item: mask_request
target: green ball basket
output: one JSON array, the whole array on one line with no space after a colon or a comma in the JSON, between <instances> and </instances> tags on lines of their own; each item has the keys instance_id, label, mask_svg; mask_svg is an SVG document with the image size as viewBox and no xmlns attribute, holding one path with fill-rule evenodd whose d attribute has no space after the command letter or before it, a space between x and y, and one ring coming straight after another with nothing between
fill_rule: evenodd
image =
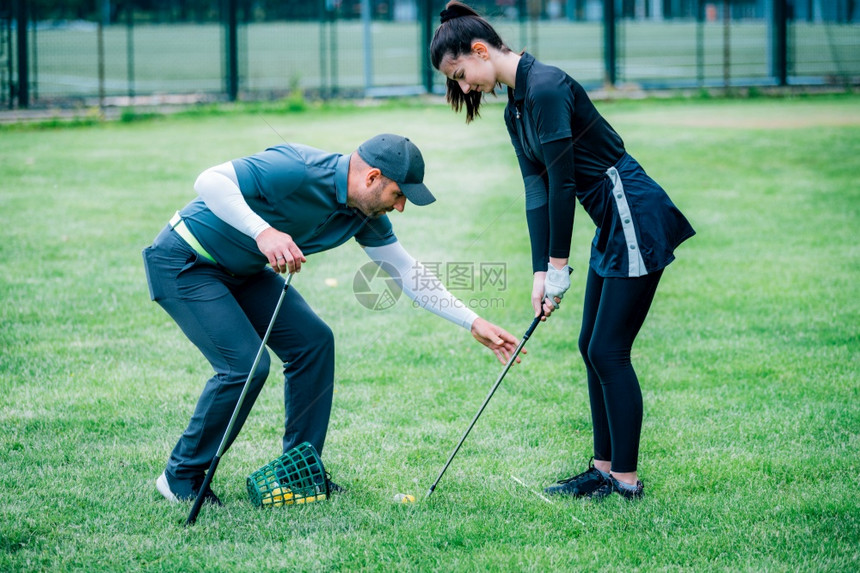
<instances>
[{"instance_id":1,"label":"green ball basket","mask_svg":"<svg viewBox=\"0 0 860 573\"><path fill-rule=\"evenodd\" d=\"M278 458L249 475L247 479L247 487L251 502L257 507L278 507L315 502L328 499L330 494L327 475L319 456L314 447L309 442L305 442L286 452Z\"/></svg>"}]
</instances>

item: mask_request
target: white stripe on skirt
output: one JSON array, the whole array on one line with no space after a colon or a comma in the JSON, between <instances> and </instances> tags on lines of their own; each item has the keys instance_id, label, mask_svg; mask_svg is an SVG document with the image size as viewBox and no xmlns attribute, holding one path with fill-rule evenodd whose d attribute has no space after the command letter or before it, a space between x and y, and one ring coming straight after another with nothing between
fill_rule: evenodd
<instances>
[{"instance_id":1,"label":"white stripe on skirt","mask_svg":"<svg viewBox=\"0 0 860 573\"><path fill-rule=\"evenodd\" d=\"M608 168L607 173L614 186L612 192L621 221L624 235L628 250L628 277L638 277L648 274L644 261L642 257L636 236L635 229L629 206L623 184L615 166Z\"/></svg>"}]
</instances>

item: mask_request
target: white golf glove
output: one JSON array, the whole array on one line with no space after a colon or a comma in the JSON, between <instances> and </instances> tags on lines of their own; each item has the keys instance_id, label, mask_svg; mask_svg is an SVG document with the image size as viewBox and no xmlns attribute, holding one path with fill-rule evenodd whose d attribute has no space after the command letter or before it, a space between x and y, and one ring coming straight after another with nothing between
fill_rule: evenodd
<instances>
[{"instance_id":1,"label":"white golf glove","mask_svg":"<svg viewBox=\"0 0 860 573\"><path fill-rule=\"evenodd\" d=\"M566 292L570 287L570 274L573 270L569 265L565 265L562 269L557 269L549 262L544 287L545 297L553 304L554 308L558 308L559 304L555 302L554 298L557 297L561 300Z\"/></svg>"}]
</instances>

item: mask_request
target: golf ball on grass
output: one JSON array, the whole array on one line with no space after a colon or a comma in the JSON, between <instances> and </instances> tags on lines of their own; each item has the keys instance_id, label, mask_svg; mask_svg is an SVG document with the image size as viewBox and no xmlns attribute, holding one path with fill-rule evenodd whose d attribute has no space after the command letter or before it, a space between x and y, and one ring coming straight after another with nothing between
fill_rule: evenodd
<instances>
[{"instance_id":1,"label":"golf ball on grass","mask_svg":"<svg viewBox=\"0 0 860 573\"><path fill-rule=\"evenodd\" d=\"M399 493L394 496L394 503L401 503L405 504L410 503L415 503L415 497L408 494Z\"/></svg>"}]
</instances>

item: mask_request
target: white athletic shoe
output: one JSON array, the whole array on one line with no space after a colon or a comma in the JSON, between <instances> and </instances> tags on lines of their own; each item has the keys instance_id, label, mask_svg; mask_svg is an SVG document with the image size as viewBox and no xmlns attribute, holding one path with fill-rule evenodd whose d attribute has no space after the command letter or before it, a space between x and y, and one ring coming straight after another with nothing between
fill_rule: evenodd
<instances>
[{"instance_id":1,"label":"white athletic shoe","mask_svg":"<svg viewBox=\"0 0 860 573\"><path fill-rule=\"evenodd\" d=\"M184 501L192 501L196 499L197 495L197 491L195 491L187 498L180 498L171 490L165 473L164 472L156 479L156 487L159 493L165 498L172 503ZM209 488L204 495L204 502L218 506L222 506L223 504L217 496Z\"/></svg>"},{"instance_id":2,"label":"white athletic shoe","mask_svg":"<svg viewBox=\"0 0 860 573\"><path fill-rule=\"evenodd\" d=\"M180 501L174 493L170 489L168 481L165 473L164 472L156 479L156 487L159 493L170 502L178 502Z\"/></svg>"}]
</instances>

